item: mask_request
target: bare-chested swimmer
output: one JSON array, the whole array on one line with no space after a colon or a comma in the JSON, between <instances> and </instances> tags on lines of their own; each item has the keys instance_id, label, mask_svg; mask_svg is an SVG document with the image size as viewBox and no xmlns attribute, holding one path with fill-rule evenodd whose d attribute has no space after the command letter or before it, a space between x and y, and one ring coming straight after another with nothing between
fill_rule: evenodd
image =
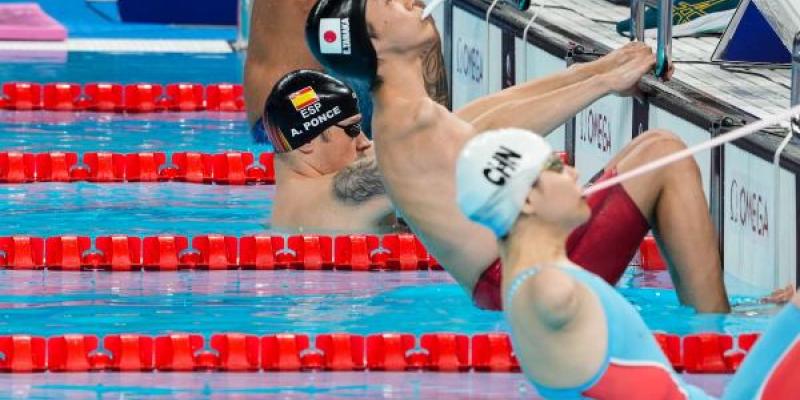
<instances>
[{"instance_id":1,"label":"bare-chested swimmer","mask_svg":"<svg viewBox=\"0 0 800 400\"><path fill-rule=\"evenodd\" d=\"M245 98L249 123L252 127L262 115L264 102L276 82L290 72L301 69L323 70L309 50L304 39L304 27L307 16L316 0L255 0L253 5L251 27L244 73L244 82ZM422 56L424 68L421 76L431 97L442 104L448 104L447 76L438 38ZM366 117L365 124L369 123L372 108L368 87L354 87L361 98L361 107ZM369 126L364 125L364 130L370 134Z\"/></svg>"},{"instance_id":2,"label":"bare-chested swimmer","mask_svg":"<svg viewBox=\"0 0 800 400\"><path fill-rule=\"evenodd\" d=\"M575 170L565 166L541 137L520 129L488 131L469 140L462 149L456 167L457 202L461 211L471 220L487 228L496 237L503 264L502 297L505 315L511 328L514 351L524 372L541 396L546 398L639 399L709 399L708 395L698 388L685 384L672 368L634 307L603 280L568 260L565 244L572 231L590 218L591 210L582 197ZM800 382L800 294L796 296L776 317L745 359L738 372L726 389L723 399L787 399L796 397Z\"/></svg>"},{"instance_id":3,"label":"bare-chested swimmer","mask_svg":"<svg viewBox=\"0 0 800 400\"><path fill-rule=\"evenodd\" d=\"M438 37L431 19L421 20L422 3L409 0L319 0L308 17L305 36L312 53L329 72L371 88L375 107L373 120L377 160L391 199L413 231L418 234L428 249L463 287L470 291L479 306L495 309L501 308L501 271L497 244L491 232L465 218L456 207L454 177L456 158L464 143L481 131L495 128L516 127L547 133L596 100L611 93L624 94L634 89L643 75L652 69L655 61L651 50L643 44L630 44L597 61L573 66L565 71L479 99L454 114L430 99L426 92L421 56ZM647 231L653 227L668 259L673 279L680 300L701 312L728 312L729 306L723 283L716 235L708 210L697 165L688 159L588 198L593 215L588 222L574 230L566 248L571 259L612 283L617 282ZM686 146L670 132L651 131L640 135L607 165L602 180ZM493 179L503 179L502 168L486 173Z\"/></svg>"},{"instance_id":4,"label":"bare-chested swimmer","mask_svg":"<svg viewBox=\"0 0 800 400\"><path fill-rule=\"evenodd\" d=\"M308 70L300 70L291 73L279 80L268 97L265 106L266 123L257 124L254 130L257 135L270 141L275 149L276 192L273 206L272 227L280 230L335 233L344 232L379 233L393 230L395 217L392 205L387 196L375 159L372 144L360 129L361 118L355 93L342 82L324 73Z\"/></svg>"}]
</instances>

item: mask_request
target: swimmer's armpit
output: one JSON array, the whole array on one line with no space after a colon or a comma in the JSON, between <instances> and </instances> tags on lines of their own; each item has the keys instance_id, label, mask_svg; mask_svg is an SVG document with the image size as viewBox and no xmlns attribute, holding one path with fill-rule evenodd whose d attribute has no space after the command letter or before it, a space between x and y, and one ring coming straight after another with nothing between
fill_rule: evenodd
<instances>
[{"instance_id":1,"label":"swimmer's armpit","mask_svg":"<svg viewBox=\"0 0 800 400\"><path fill-rule=\"evenodd\" d=\"M334 195L336 199L346 204L353 205L358 205L379 196L386 194L385 186L376 161L374 158L368 158L356 162L341 171L334 176L333 187Z\"/></svg>"}]
</instances>

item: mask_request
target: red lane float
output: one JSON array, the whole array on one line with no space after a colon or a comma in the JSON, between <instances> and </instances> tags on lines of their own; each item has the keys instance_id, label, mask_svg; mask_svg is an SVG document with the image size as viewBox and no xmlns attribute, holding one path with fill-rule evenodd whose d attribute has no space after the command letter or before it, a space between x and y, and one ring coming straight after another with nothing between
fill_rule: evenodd
<instances>
[{"instance_id":1,"label":"red lane float","mask_svg":"<svg viewBox=\"0 0 800 400\"><path fill-rule=\"evenodd\" d=\"M110 369L116 371L127 372L150 371L154 369L153 355L154 347L152 338L146 336L131 334L124 334L122 335L116 335L106 336L103 341L103 347L111 353L111 360Z\"/></svg>"},{"instance_id":2,"label":"red lane float","mask_svg":"<svg viewBox=\"0 0 800 400\"><path fill-rule=\"evenodd\" d=\"M91 239L87 236L62 236L47 238L45 242L46 262L47 268L52 269L70 270L74 271L79 270L85 265L83 255L91 249L92 243Z\"/></svg>"},{"instance_id":3,"label":"red lane float","mask_svg":"<svg viewBox=\"0 0 800 400\"><path fill-rule=\"evenodd\" d=\"M199 257L196 262L197 266L204 269L215 270L224 270L238 266L237 259L237 246L238 240L236 237L216 235L201 236L194 237L192 241L192 246L199 251Z\"/></svg>"},{"instance_id":4,"label":"red lane float","mask_svg":"<svg viewBox=\"0 0 800 400\"><path fill-rule=\"evenodd\" d=\"M476 371L485 372L502 372L519 371L520 367L516 358L513 353L510 335L503 333L492 333L488 334L482 334L473 336L472 341L472 366Z\"/></svg>"},{"instance_id":5,"label":"red lane float","mask_svg":"<svg viewBox=\"0 0 800 400\"><path fill-rule=\"evenodd\" d=\"M82 85L77 83L59 82L42 84L30 82L9 82L3 84L3 95L0 99L0 108L11 110L31 110L44 109L50 111L79 111L144 113L166 111L200 111L205 109L218 112L242 112L245 108L242 84L217 83L206 86L195 83L172 83L165 86L153 83L139 83L123 85L116 83L89 83Z\"/></svg>"},{"instance_id":6,"label":"red lane float","mask_svg":"<svg viewBox=\"0 0 800 400\"><path fill-rule=\"evenodd\" d=\"M254 335L248 335L235 333L213 335L211 339L211 347L219 354L219 369L223 371L236 372L255 371L259 371L259 338Z\"/></svg>"},{"instance_id":7,"label":"red lane float","mask_svg":"<svg viewBox=\"0 0 800 400\"><path fill-rule=\"evenodd\" d=\"M662 333L655 333L654 336L658 344L675 370L679 371L683 371L683 362L681 350L681 338L677 335Z\"/></svg>"},{"instance_id":8,"label":"red lane float","mask_svg":"<svg viewBox=\"0 0 800 400\"><path fill-rule=\"evenodd\" d=\"M294 254L289 264L291 268L295 269L314 270L333 269L333 245L332 238L328 236L308 235L295 235L289 237L287 241L287 245L290 252Z\"/></svg>"},{"instance_id":9,"label":"red lane float","mask_svg":"<svg viewBox=\"0 0 800 400\"><path fill-rule=\"evenodd\" d=\"M207 109L211 111L234 112L244 111L245 105L243 95L243 86L234 84L211 84L206 89L206 93Z\"/></svg>"},{"instance_id":10,"label":"red lane float","mask_svg":"<svg viewBox=\"0 0 800 400\"><path fill-rule=\"evenodd\" d=\"M45 350L46 346L44 338L24 335L16 335L14 336L0 336L0 354L5 355L0 361L0 372L24 373L37 372L42 372L46 370L46 365Z\"/></svg>"},{"instance_id":11,"label":"red lane float","mask_svg":"<svg viewBox=\"0 0 800 400\"><path fill-rule=\"evenodd\" d=\"M172 334L170 335L157 337L154 342L155 362L155 368L161 371L175 372L182 371L194 371L198 365L195 354L199 352L203 347L204 341L202 335L190 334Z\"/></svg>"},{"instance_id":12,"label":"red lane float","mask_svg":"<svg viewBox=\"0 0 800 400\"><path fill-rule=\"evenodd\" d=\"M102 338L103 350L97 350L101 339L93 335L72 334L45 338L26 335L0 336L0 372L23 373L51 371L59 372L115 371L122 372L163 371L223 371L232 372L325 370L330 371L406 371L423 370L445 372L518 372L520 368L507 333L493 332L469 336L452 333L431 333L422 335L419 339L409 333L380 333L366 336L344 333L321 334L316 336L313 349L308 335L291 333L272 334L261 337L242 333L220 333L212 335L206 350L204 336L187 333L177 333L155 337L137 334L114 334ZM730 352L726 345L732 343L732 337L720 334L689 335L683 338L668 334L656 334L660 343L668 343L672 353L674 340L684 343L686 372L705 373L730 373L736 370L742 359L732 366L719 355ZM756 334L746 334L739 337L739 342L751 340ZM681 358L679 346L676 354L668 354L669 358Z\"/></svg>"},{"instance_id":13,"label":"red lane float","mask_svg":"<svg viewBox=\"0 0 800 400\"><path fill-rule=\"evenodd\" d=\"M188 239L183 236L159 236L155 237L145 237L143 240L143 267L146 269L152 269L166 271L171 271L176 270L181 267L187 267L180 260L181 255L188 247Z\"/></svg>"},{"instance_id":14,"label":"red lane float","mask_svg":"<svg viewBox=\"0 0 800 400\"><path fill-rule=\"evenodd\" d=\"M335 251L334 264L337 269L349 269L359 271L364 271L374 269L380 269L385 266L385 262L379 261L381 257L373 257L380 250L380 238L376 235L349 235L345 236L339 236L334 239L334 245Z\"/></svg>"},{"instance_id":15,"label":"red lane float","mask_svg":"<svg viewBox=\"0 0 800 400\"><path fill-rule=\"evenodd\" d=\"M10 152L0 152L0 183L63 182L88 181L99 183L120 182L143 182L174 181L211 184L239 185L252 184L275 184L274 153L263 153L258 158L258 163L254 154L247 152L230 152L211 155L202 153L188 152L173 153L168 164L166 154L162 152L146 152L125 154L104 152L87 152L81 157L72 152L32 153ZM83 164L77 163L80 157Z\"/></svg>"},{"instance_id":16,"label":"red lane float","mask_svg":"<svg viewBox=\"0 0 800 400\"><path fill-rule=\"evenodd\" d=\"M172 162L177 168L177 176L176 180L197 183L212 183L213 159L212 155L192 152L182 152L172 154Z\"/></svg>"},{"instance_id":17,"label":"red lane float","mask_svg":"<svg viewBox=\"0 0 800 400\"><path fill-rule=\"evenodd\" d=\"M124 108L127 112L136 113L144 113L164 110L161 99L163 94L163 88L161 85L146 83L139 83L124 86Z\"/></svg>"},{"instance_id":18,"label":"red lane float","mask_svg":"<svg viewBox=\"0 0 800 400\"><path fill-rule=\"evenodd\" d=\"M426 363L419 365L413 361L411 354L415 347L416 338L410 334L385 333L368 336L366 341L367 357L367 368L376 371L402 371L422 368Z\"/></svg>"},{"instance_id":19,"label":"red lane float","mask_svg":"<svg viewBox=\"0 0 800 400\"><path fill-rule=\"evenodd\" d=\"M735 367L730 359L725 355L733 348L733 338L729 335L710 333L697 334L689 335L683 338L683 364L686 372L693 373L730 373L734 371Z\"/></svg>"},{"instance_id":20,"label":"red lane float","mask_svg":"<svg viewBox=\"0 0 800 400\"><path fill-rule=\"evenodd\" d=\"M28 82L11 82L3 84L3 108L11 110L35 110L42 108L42 89L40 84Z\"/></svg>"},{"instance_id":21,"label":"red lane float","mask_svg":"<svg viewBox=\"0 0 800 400\"><path fill-rule=\"evenodd\" d=\"M278 261L277 253L284 249L284 238L280 236L255 235L257 236L246 236L241 238L239 242L239 265L244 268L262 270L270 270L282 268L286 268L287 265Z\"/></svg>"},{"instance_id":22,"label":"red lane float","mask_svg":"<svg viewBox=\"0 0 800 400\"><path fill-rule=\"evenodd\" d=\"M13 183L13 184L34 182L35 178L35 155L27 153L8 152L6 153L0 153L0 183Z\"/></svg>"},{"instance_id":23,"label":"red lane float","mask_svg":"<svg viewBox=\"0 0 800 400\"><path fill-rule=\"evenodd\" d=\"M641 268L645 270L657 271L659 270L667 270L667 264L662 256L657 243L654 237L647 235L640 245L641 263Z\"/></svg>"},{"instance_id":24,"label":"red lane float","mask_svg":"<svg viewBox=\"0 0 800 400\"><path fill-rule=\"evenodd\" d=\"M96 238L95 244L101 256L98 267L115 271L128 271L141 269L141 239L137 237L121 236L107 236Z\"/></svg>"},{"instance_id":25,"label":"red lane float","mask_svg":"<svg viewBox=\"0 0 800 400\"><path fill-rule=\"evenodd\" d=\"M190 239L184 236L155 236L143 238L123 235L100 237L93 242L88 236L64 236L45 239L25 236L0 237L0 266L12 269L38 269L44 267L51 269L78 270L85 268L125 271L141 269L171 271L182 269L203 269L216 270L245 269L270 270L278 269L367 271L380 270L400 271L441 270L441 266L430 255L415 235L405 233L381 235L344 235L333 238L325 235L255 235L240 237L213 235L200 235ZM746 349L752 342L741 344Z\"/></svg>"},{"instance_id":26,"label":"red lane float","mask_svg":"<svg viewBox=\"0 0 800 400\"><path fill-rule=\"evenodd\" d=\"M4 266L11 269L22 270L40 269L44 267L44 240L40 238L36 238L25 236L13 236L11 237L0 237L0 250L4 255Z\"/></svg>"},{"instance_id":27,"label":"red lane float","mask_svg":"<svg viewBox=\"0 0 800 400\"><path fill-rule=\"evenodd\" d=\"M109 83L91 83L86 85L84 89L85 93L85 97L83 101L87 110L100 112L120 112L124 110L123 103L123 86L119 84Z\"/></svg>"},{"instance_id":28,"label":"red lane float","mask_svg":"<svg viewBox=\"0 0 800 400\"><path fill-rule=\"evenodd\" d=\"M79 102L82 91L81 85L74 83L49 83L44 85L43 96L43 109L50 111L75 111L81 109Z\"/></svg>"},{"instance_id":29,"label":"red lane float","mask_svg":"<svg viewBox=\"0 0 800 400\"><path fill-rule=\"evenodd\" d=\"M468 336L460 334L450 333L438 333L434 334L426 334L421 337L421 347L428 352L429 360L427 368L434 371L447 372L462 372L470 369L469 354L470 347Z\"/></svg>"},{"instance_id":30,"label":"red lane float","mask_svg":"<svg viewBox=\"0 0 800 400\"><path fill-rule=\"evenodd\" d=\"M84 154L83 161L88 167L89 172L88 181L102 183L123 182L125 178L125 156L121 154L102 152L91 152Z\"/></svg>"},{"instance_id":31,"label":"red lane float","mask_svg":"<svg viewBox=\"0 0 800 400\"><path fill-rule=\"evenodd\" d=\"M73 169L76 165L78 161L77 153L71 152L64 153L60 152L55 152L51 153L42 153L35 156L36 181L41 182L71 182L75 180L75 175L73 175Z\"/></svg>"},{"instance_id":32,"label":"red lane float","mask_svg":"<svg viewBox=\"0 0 800 400\"><path fill-rule=\"evenodd\" d=\"M166 104L168 109L172 111L199 111L205 109L204 89L202 85L195 83L175 83L166 85Z\"/></svg>"},{"instance_id":33,"label":"red lane float","mask_svg":"<svg viewBox=\"0 0 800 400\"><path fill-rule=\"evenodd\" d=\"M355 335L343 333L336 333L332 334L325 334L316 336L316 347L324 354L324 361L323 366L325 370L334 371L356 371L365 369L364 344L364 337L359 335Z\"/></svg>"},{"instance_id":34,"label":"red lane float","mask_svg":"<svg viewBox=\"0 0 800 400\"><path fill-rule=\"evenodd\" d=\"M285 334L269 335L261 338L261 366L264 371L297 371L314 368L321 365L321 360L316 360L318 353L308 356L309 352L310 341L308 335L292 334Z\"/></svg>"},{"instance_id":35,"label":"red lane float","mask_svg":"<svg viewBox=\"0 0 800 400\"><path fill-rule=\"evenodd\" d=\"M166 157L164 153L160 152L154 153L145 153L129 154L125 155L125 177L128 182L154 182L159 181L161 177L160 173L162 165L166 163Z\"/></svg>"},{"instance_id":36,"label":"red lane float","mask_svg":"<svg viewBox=\"0 0 800 400\"><path fill-rule=\"evenodd\" d=\"M47 353L48 369L52 372L84 372L92 370L97 363L92 361L89 354L94 352L98 346L98 337L91 335L76 335L68 335L52 337L47 340Z\"/></svg>"}]
</instances>

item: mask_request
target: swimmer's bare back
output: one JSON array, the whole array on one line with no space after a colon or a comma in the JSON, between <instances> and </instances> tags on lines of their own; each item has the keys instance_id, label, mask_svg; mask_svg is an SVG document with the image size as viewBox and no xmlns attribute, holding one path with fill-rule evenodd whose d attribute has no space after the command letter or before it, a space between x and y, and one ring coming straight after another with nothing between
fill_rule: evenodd
<instances>
[{"instance_id":1,"label":"swimmer's bare back","mask_svg":"<svg viewBox=\"0 0 800 400\"><path fill-rule=\"evenodd\" d=\"M424 86L408 82L402 76L396 81L385 81L373 94L375 109L373 117L374 137L377 160L384 177L389 195L403 218L437 259L464 288L472 288L488 265L497 259L499 253L492 233L465 218L459 211L455 201L455 160L464 143L475 134L473 127L427 96L424 91L413 93L414 89L422 90Z\"/></svg>"},{"instance_id":2,"label":"swimmer's bare back","mask_svg":"<svg viewBox=\"0 0 800 400\"><path fill-rule=\"evenodd\" d=\"M314 178L298 178L284 180L276 190L271 221L272 227L285 232L297 232L335 234L389 233L397 230L397 222L394 216L394 209L388 197L383 195L360 201L344 202L334 194L333 175Z\"/></svg>"},{"instance_id":3,"label":"swimmer's bare back","mask_svg":"<svg viewBox=\"0 0 800 400\"><path fill-rule=\"evenodd\" d=\"M304 30L307 17L316 0L255 0L251 20L251 28L244 74L244 86L249 124L254 123L262 114L265 100L273 86L279 79L288 73L300 69L308 69L321 70L322 68L307 48L305 41Z\"/></svg>"}]
</instances>

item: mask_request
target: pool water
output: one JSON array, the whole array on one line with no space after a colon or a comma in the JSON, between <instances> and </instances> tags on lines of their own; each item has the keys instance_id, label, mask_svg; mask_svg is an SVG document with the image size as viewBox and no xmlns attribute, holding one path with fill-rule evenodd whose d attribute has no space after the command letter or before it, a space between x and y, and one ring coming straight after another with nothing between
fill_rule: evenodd
<instances>
[{"instance_id":1,"label":"pool water","mask_svg":"<svg viewBox=\"0 0 800 400\"><path fill-rule=\"evenodd\" d=\"M235 331L259 335L282 332L309 333L345 332L359 334L390 332L426 333L448 331L468 334L508 330L501 314L475 309L464 291L444 272L372 273L280 271L200 271L113 273L103 272L1 271L0 276L0 334L28 334L48 336L70 333L104 335L118 333L161 334L180 331L204 334ZM177 183L139 184L42 183L19 185L0 185L0 235L29 235L43 237L70 234L95 236L121 234L144 236L162 234L196 235L214 233L239 236L268 231L273 186L220 186ZM420 374L364 373L260 374L53 374L0 376L0 396L44 398L195 398L200 397L327 398L531 398L533 391L520 374ZM50 151L175 152L269 151L269 147L252 144L242 113L169 113L128 116L113 114L36 112L0 112L0 151L46 152ZM82 53L70 56L66 64L41 65L13 64L0 65L0 81L16 80L88 82L94 80L126 82L215 81L238 80L230 71L242 71L239 56L140 55L124 56ZM758 304L757 293L733 290L734 314L701 316L679 306L668 275L631 269L626 273L619 290L641 311L650 329L680 334L712 330L734 334L763 330L775 308ZM690 376L686 378L719 395L728 376Z\"/></svg>"}]
</instances>

